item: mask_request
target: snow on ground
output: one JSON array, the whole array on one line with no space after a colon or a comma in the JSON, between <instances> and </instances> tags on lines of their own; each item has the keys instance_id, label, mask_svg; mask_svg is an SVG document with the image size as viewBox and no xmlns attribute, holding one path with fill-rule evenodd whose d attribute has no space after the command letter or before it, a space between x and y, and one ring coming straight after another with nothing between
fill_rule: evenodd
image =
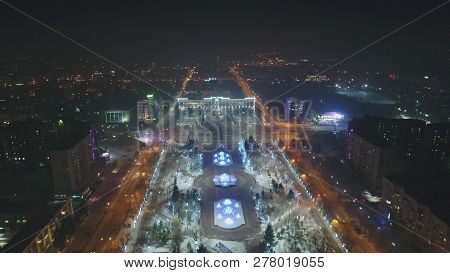
<instances>
[{"instance_id":1,"label":"snow on ground","mask_svg":"<svg viewBox=\"0 0 450 273\"><path fill-rule=\"evenodd\" d=\"M178 175L177 178L177 185L180 191L184 192L185 191L190 190L193 188L194 182L194 177L189 176L185 175Z\"/></svg>"},{"instance_id":2,"label":"snow on ground","mask_svg":"<svg viewBox=\"0 0 450 273\"><path fill-rule=\"evenodd\" d=\"M161 184L161 188L167 189L171 189L174 184L176 177L177 186L181 192L185 192L188 190L192 190L194 183L194 179L198 176L203 174L202 170L195 172L189 170L188 158L182 157L176 160L171 160L164 163L172 166L161 174L160 177Z\"/></svg>"},{"instance_id":3,"label":"snow on ground","mask_svg":"<svg viewBox=\"0 0 450 273\"><path fill-rule=\"evenodd\" d=\"M204 247L205 246L209 252L222 252L218 246L217 246L219 242L223 244L223 245L234 253L245 253L246 251L244 243L235 241L227 241L210 238L207 238L203 240Z\"/></svg>"},{"instance_id":4,"label":"snow on ground","mask_svg":"<svg viewBox=\"0 0 450 273\"><path fill-rule=\"evenodd\" d=\"M150 246L142 249L143 253L168 253L172 252L170 248L169 244L163 247L156 247Z\"/></svg>"},{"instance_id":5,"label":"snow on ground","mask_svg":"<svg viewBox=\"0 0 450 273\"><path fill-rule=\"evenodd\" d=\"M265 174L263 173L258 173L257 175L256 173L255 179L258 185L265 189L269 190L270 189L272 185L271 186L271 181L272 179Z\"/></svg>"}]
</instances>

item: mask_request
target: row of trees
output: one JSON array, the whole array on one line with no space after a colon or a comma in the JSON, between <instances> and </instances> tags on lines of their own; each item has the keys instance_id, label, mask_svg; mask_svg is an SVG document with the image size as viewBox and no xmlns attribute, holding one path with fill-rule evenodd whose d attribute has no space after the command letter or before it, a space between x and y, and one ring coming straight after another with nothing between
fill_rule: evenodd
<instances>
[{"instance_id":1,"label":"row of trees","mask_svg":"<svg viewBox=\"0 0 450 273\"><path fill-rule=\"evenodd\" d=\"M196 221L199 214L200 206L199 202L200 200L200 194L198 190L194 189L191 191L187 190L186 194L181 194L181 193L176 183L176 177L175 179L172 194L171 201L172 211L175 218L172 222L172 248L173 252L180 252L180 245L183 240L182 223L186 223L188 227L193 220ZM192 247L189 243L187 246L187 251L193 251Z\"/></svg>"},{"instance_id":2,"label":"row of trees","mask_svg":"<svg viewBox=\"0 0 450 273\"><path fill-rule=\"evenodd\" d=\"M284 192L284 185L283 187L282 183L277 183L273 178L272 181L272 187L276 193L281 194L285 193ZM290 201L291 201L295 198L295 194L293 188L289 189L287 196L287 200Z\"/></svg>"},{"instance_id":3,"label":"row of trees","mask_svg":"<svg viewBox=\"0 0 450 273\"><path fill-rule=\"evenodd\" d=\"M308 252L323 253L330 252L334 249L332 249L322 231L316 229L312 230L309 230L305 228L302 220L298 218L294 218L288 225L284 226L280 232L275 236L273 228L271 224L268 224L264 233L263 240L260 246L261 251L268 253L273 253L275 247L279 241L284 239L287 245L287 251L294 253Z\"/></svg>"}]
</instances>

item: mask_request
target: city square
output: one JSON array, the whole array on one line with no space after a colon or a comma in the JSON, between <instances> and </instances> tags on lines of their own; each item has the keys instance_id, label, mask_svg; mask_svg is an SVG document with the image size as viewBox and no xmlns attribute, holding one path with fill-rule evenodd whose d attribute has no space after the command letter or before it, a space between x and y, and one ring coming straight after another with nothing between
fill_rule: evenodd
<instances>
[{"instance_id":1,"label":"city square","mask_svg":"<svg viewBox=\"0 0 450 273\"><path fill-rule=\"evenodd\" d=\"M171 264L213 258L221 266L189 266L191 271L221 271L233 262L245 262L239 269L318 269L320 261L324 271L361 270L378 272L399 267L404 271L427 271L447 260L437 255L424 255L416 259L394 253L447 253L450 249L450 65L448 0L372 2L352 1L314 1L209 3L157 1L138 1L132 4L112 1L66 2L0 0L2 40L0 54L0 253L54 253L44 267L49 273L56 270L113 272L124 269L116 263L149 271ZM2 272L41 270L42 260L31 254L23 263L17 254L2 260ZM87 254L76 267L67 267L74 255L56 257L57 253L123 253L116 255L100 255L98 260ZM378 265L368 267L373 256L343 255L341 260L331 253L392 253L378 257ZM168 266L169 270L190 271L186 268ZM162 256L165 264L151 265ZM148 253L143 259L136 253Z\"/></svg>"}]
</instances>

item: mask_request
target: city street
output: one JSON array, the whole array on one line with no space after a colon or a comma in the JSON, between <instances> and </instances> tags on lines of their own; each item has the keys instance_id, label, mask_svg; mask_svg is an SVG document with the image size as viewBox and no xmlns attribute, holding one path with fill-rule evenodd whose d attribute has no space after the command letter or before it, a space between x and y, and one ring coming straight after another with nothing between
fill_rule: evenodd
<instances>
[{"instance_id":1,"label":"city street","mask_svg":"<svg viewBox=\"0 0 450 273\"><path fill-rule=\"evenodd\" d=\"M116 173L108 173L103 180L105 181L93 195L88 208L89 213L79 227L74 235L69 241L66 252L117 252L120 245L125 241L127 225L131 223L130 219L136 214L146 189L145 185L149 176L153 170L153 164L159 152L159 147L151 147L140 152L134 163L122 168Z\"/></svg>"}]
</instances>

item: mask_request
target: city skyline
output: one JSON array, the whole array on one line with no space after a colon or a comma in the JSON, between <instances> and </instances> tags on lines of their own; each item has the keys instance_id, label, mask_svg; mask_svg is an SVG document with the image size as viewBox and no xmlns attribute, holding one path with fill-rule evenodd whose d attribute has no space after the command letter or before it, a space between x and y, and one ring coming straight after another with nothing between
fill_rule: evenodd
<instances>
[{"instance_id":1,"label":"city skyline","mask_svg":"<svg viewBox=\"0 0 450 273\"><path fill-rule=\"evenodd\" d=\"M11 3L0 0L1 30L5 38L0 49L0 252L69 253L375 253L448 252L450 231L450 185L450 49L448 11L450 1L378 3L347 2L267 3L185 3L161 2L143 3L105 2Z\"/></svg>"}]
</instances>

